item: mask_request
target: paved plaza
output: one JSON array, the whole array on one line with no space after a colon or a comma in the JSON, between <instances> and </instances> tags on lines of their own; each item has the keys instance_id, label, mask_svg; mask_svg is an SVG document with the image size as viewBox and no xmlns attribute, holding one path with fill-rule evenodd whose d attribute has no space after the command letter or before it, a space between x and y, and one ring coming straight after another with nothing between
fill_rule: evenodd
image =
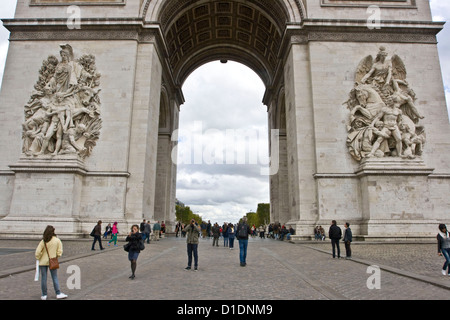
<instances>
[{"instance_id":1,"label":"paved plaza","mask_svg":"<svg viewBox=\"0 0 450 320\"><path fill-rule=\"evenodd\" d=\"M87 239L75 241L62 239L65 253L61 259L58 275L62 291L68 295L68 300L120 300L124 299L141 300L334 300L440 300L449 299L450 287L450 276L442 276L441 271L444 259L438 256L436 243L353 243L353 260L331 258L331 243L313 241L296 243L256 238L249 240L247 267L239 266L239 248L236 242L234 251L224 247L221 238L219 247L212 247L212 239L201 239L199 246L199 271L185 271L187 260L185 238L167 237L156 242L152 241L140 255L134 281L128 278L131 273L127 254L122 248L124 242L120 242L118 247L108 247L103 240L104 250L91 251L91 241ZM0 300L40 300L40 282L34 282L34 251L39 241L35 240L0 240ZM74 270L79 270L79 289L74 287ZM55 300L53 288L49 277L49 300ZM341 255L345 257L345 250L341 243ZM375 265L380 268L377 275Z\"/></svg>"}]
</instances>

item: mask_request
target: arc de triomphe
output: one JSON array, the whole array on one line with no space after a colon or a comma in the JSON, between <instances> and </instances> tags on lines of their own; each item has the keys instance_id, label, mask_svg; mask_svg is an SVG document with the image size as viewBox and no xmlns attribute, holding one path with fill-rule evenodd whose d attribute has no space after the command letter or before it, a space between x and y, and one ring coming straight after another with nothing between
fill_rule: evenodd
<instances>
[{"instance_id":1,"label":"arc de triomphe","mask_svg":"<svg viewBox=\"0 0 450 320\"><path fill-rule=\"evenodd\" d=\"M438 223L449 221L450 169L450 130L435 36L444 24L432 21L429 0L70 0L18 0L15 18L4 20L4 25L12 33L0 99L0 235L5 236L40 235L48 223L67 237L89 233L96 221L119 221L123 227L149 218L174 224L176 165L171 159L180 108L184 102L182 85L191 72L205 63L217 60L232 60L246 65L259 75L266 87L263 102L267 106L269 129L277 134L271 146L271 162L276 169L270 177L271 201L271 220L296 226L297 235L310 237L316 225L328 226L332 219L350 222L354 234L369 238L415 238L436 235Z\"/></svg>"}]
</instances>

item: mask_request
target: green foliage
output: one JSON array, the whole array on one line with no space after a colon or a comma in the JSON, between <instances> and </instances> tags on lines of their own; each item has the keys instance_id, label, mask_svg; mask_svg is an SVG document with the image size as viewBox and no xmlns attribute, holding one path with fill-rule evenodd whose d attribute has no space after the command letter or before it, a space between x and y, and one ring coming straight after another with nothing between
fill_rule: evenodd
<instances>
[{"instance_id":1,"label":"green foliage","mask_svg":"<svg viewBox=\"0 0 450 320\"><path fill-rule=\"evenodd\" d=\"M261 225L268 225L270 222L270 204L266 203L259 203L256 212L250 212L246 214L248 224L251 226L252 225L256 225L254 226L258 227Z\"/></svg>"},{"instance_id":2,"label":"green foliage","mask_svg":"<svg viewBox=\"0 0 450 320\"><path fill-rule=\"evenodd\" d=\"M189 224L192 218L200 224L202 222L202 218L198 215L193 213L189 206L184 206L176 205L176 217L177 221L181 221L184 224Z\"/></svg>"}]
</instances>

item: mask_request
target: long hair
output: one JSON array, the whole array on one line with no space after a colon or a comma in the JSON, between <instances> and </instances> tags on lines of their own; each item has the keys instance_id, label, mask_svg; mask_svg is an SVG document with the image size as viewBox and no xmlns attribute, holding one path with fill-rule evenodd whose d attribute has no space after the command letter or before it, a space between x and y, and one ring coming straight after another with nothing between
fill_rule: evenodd
<instances>
[{"instance_id":1,"label":"long hair","mask_svg":"<svg viewBox=\"0 0 450 320\"><path fill-rule=\"evenodd\" d=\"M43 234L43 238L44 242L48 242L53 238L51 237L56 236L55 232L55 228L53 226L49 225L48 225L45 230Z\"/></svg>"}]
</instances>

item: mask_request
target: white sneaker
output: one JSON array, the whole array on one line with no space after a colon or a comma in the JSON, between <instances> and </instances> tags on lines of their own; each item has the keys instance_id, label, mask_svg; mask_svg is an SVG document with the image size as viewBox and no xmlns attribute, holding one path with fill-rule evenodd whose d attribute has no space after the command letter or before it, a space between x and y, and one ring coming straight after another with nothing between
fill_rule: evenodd
<instances>
[{"instance_id":1,"label":"white sneaker","mask_svg":"<svg viewBox=\"0 0 450 320\"><path fill-rule=\"evenodd\" d=\"M447 275L446 270L441 270L441 271L443 275Z\"/></svg>"},{"instance_id":2,"label":"white sneaker","mask_svg":"<svg viewBox=\"0 0 450 320\"><path fill-rule=\"evenodd\" d=\"M46 296L41 296L41 300L47 300L47 296L45 295Z\"/></svg>"},{"instance_id":3,"label":"white sneaker","mask_svg":"<svg viewBox=\"0 0 450 320\"><path fill-rule=\"evenodd\" d=\"M59 294L55 297L58 299L64 299L68 297L66 294L62 293Z\"/></svg>"}]
</instances>

